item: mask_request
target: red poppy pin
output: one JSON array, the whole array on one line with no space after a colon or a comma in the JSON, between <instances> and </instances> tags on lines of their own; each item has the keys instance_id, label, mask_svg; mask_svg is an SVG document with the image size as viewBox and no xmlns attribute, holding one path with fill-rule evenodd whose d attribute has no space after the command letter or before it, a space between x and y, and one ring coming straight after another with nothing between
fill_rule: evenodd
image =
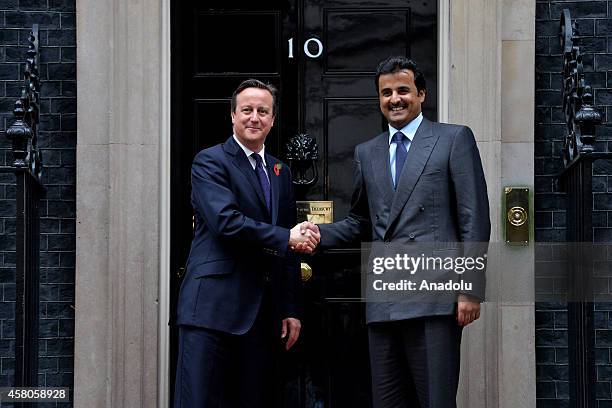
<instances>
[{"instance_id":1,"label":"red poppy pin","mask_svg":"<svg viewBox=\"0 0 612 408\"><path fill-rule=\"evenodd\" d=\"M280 163L276 163L273 169L276 176L279 176L280 172L282 168L282 164Z\"/></svg>"}]
</instances>

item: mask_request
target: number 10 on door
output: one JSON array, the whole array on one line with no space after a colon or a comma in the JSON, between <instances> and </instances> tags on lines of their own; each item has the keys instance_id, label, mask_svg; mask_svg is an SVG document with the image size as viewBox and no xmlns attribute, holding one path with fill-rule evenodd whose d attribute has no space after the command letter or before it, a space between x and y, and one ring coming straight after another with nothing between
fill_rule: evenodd
<instances>
[{"instance_id":1,"label":"number 10 on door","mask_svg":"<svg viewBox=\"0 0 612 408\"><path fill-rule=\"evenodd\" d=\"M323 44L318 38L312 37L305 41L303 46L303 50L304 54L310 58L317 58L321 56L323 52ZM288 41L288 58L294 58L294 39L290 38ZM316 47L316 51L311 49L311 47L314 48Z\"/></svg>"}]
</instances>

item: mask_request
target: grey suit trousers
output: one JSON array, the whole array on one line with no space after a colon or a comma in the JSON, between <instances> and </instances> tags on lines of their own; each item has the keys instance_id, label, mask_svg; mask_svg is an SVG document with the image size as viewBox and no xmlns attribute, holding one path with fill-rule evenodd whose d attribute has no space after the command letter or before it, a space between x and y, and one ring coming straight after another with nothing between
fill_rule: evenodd
<instances>
[{"instance_id":1,"label":"grey suit trousers","mask_svg":"<svg viewBox=\"0 0 612 408\"><path fill-rule=\"evenodd\" d=\"M370 323L368 327L374 408L455 408L460 366L460 346L462 330L453 315L447 315L390 322Z\"/></svg>"}]
</instances>

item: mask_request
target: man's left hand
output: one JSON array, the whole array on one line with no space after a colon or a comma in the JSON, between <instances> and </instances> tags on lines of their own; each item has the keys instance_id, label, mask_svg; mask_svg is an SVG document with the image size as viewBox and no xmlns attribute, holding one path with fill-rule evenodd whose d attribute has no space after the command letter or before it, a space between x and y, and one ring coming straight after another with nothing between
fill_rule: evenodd
<instances>
[{"instance_id":1,"label":"man's left hand","mask_svg":"<svg viewBox=\"0 0 612 408\"><path fill-rule=\"evenodd\" d=\"M299 319L293 318L286 318L282 320L282 327L281 338L284 339L288 336L285 347L287 351L295 344L298 339L300 333L301 327L301 323Z\"/></svg>"},{"instance_id":2,"label":"man's left hand","mask_svg":"<svg viewBox=\"0 0 612 408\"><path fill-rule=\"evenodd\" d=\"M474 298L462 294L458 296L457 313L457 321L460 326L466 326L476 320L480 317L480 302Z\"/></svg>"}]
</instances>

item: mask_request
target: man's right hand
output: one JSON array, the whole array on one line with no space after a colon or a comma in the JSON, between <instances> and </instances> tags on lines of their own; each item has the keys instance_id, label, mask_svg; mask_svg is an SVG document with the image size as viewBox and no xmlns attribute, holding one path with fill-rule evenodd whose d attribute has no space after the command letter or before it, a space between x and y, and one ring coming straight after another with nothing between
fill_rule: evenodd
<instances>
[{"instance_id":1,"label":"man's right hand","mask_svg":"<svg viewBox=\"0 0 612 408\"><path fill-rule=\"evenodd\" d=\"M310 222L306 221L296 225L290 231L289 246L292 251L299 253L305 253L310 254L315 250L320 241L320 232L318 227Z\"/></svg>"}]
</instances>

